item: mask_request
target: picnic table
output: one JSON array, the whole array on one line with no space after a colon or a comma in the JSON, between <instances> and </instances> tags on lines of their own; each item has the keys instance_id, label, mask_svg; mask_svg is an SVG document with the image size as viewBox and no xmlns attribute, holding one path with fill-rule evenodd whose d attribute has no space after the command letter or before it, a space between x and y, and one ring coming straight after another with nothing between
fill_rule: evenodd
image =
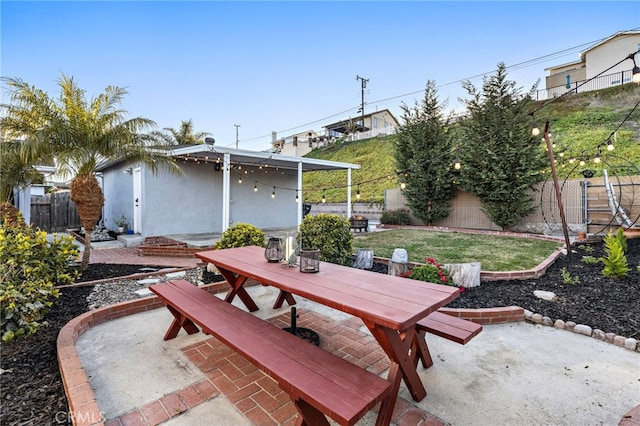
<instances>
[{"instance_id":1,"label":"picnic table","mask_svg":"<svg viewBox=\"0 0 640 426\"><path fill-rule=\"evenodd\" d=\"M401 381L405 383L414 400L421 401L427 394L417 372L417 351L414 345L417 323L458 296L459 290L455 287L428 283L322 262L318 273L308 274L302 273L296 268L288 268L276 263L269 263L264 260L264 249L259 247L244 247L219 250L212 250L195 253L197 257L216 266L231 288L224 299L230 303L237 295L250 312L259 308L243 286L250 279L281 289L275 305L280 305L286 300L290 305L295 303L294 294L321 304L358 317L370 331L390 360L390 367L387 379L391 384L391 395L383 401L380 411L385 415L384 423L389 424Z\"/></svg>"}]
</instances>

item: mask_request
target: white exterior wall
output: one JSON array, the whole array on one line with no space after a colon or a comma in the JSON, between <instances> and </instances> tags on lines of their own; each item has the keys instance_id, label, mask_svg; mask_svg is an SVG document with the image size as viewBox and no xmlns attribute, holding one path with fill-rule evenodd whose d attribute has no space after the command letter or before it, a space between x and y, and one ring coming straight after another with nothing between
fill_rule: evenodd
<instances>
[{"instance_id":1,"label":"white exterior wall","mask_svg":"<svg viewBox=\"0 0 640 426\"><path fill-rule=\"evenodd\" d=\"M640 44L640 34L636 35L622 35L612 39L605 43L590 50L585 53L585 60L587 67L586 74L586 78L589 79L621 60L633 52L637 52ZM631 70L633 67L633 60L627 60L606 72L608 74ZM636 63L640 63L640 54L636 54Z\"/></svg>"},{"instance_id":2,"label":"white exterior wall","mask_svg":"<svg viewBox=\"0 0 640 426\"><path fill-rule=\"evenodd\" d=\"M141 220L139 234L145 237L181 234L222 233L223 183L223 170L216 171L213 163L187 163L180 165L184 173L181 177L161 170L156 176L142 164ZM230 223L250 223L262 229L297 226L297 205L295 201L297 178L297 171L284 171L271 168L243 167L242 172L234 169L230 173ZM105 206L103 210L107 228L115 230L114 220L124 214L131 227L133 223L133 176L124 170L137 165L115 165L104 172L104 182ZM276 198L271 198L273 186L276 186ZM242 173L242 184L237 181ZM253 190L257 181L258 192Z\"/></svg>"}]
</instances>

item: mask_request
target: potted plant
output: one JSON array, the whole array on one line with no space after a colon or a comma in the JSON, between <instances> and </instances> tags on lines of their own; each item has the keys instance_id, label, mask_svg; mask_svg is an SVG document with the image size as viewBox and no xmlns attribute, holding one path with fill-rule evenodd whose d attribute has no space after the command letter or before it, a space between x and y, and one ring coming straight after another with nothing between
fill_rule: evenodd
<instances>
[{"instance_id":1,"label":"potted plant","mask_svg":"<svg viewBox=\"0 0 640 426\"><path fill-rule=\"evenodd\" d=\"M114 221L117 227L116 231L121 234L125 232L125 228L127 225L127 220L125 216L123 214L122 216Z\"/></svg>"}]
</instances>

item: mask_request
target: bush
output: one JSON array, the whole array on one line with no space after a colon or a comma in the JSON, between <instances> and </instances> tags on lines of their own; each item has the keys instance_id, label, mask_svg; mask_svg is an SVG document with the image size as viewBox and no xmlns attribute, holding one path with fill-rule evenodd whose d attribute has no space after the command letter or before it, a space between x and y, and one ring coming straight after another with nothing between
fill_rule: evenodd
<instances>
[{"instance_id":1,"label":"bush","mask_svg":"<svg viewBox=\"0 0 640 426\"><path fill-rule=\"evenodd\" d=\"M442 265L432 258L425 258L426 264L414 268L406 273L404 276L408 278L432 283L450 285L454 286L454 282L450 279L448 271L442 267Z\"/></svg>"},{"instance_id":2,"label":"bush","mask_svg":"<svg viewBox=\"0 0 640 426\"><path fill-rule=\"evenodd\" d=\"M222 235L221 240L214 244L214 249L237 248L235 247L254 246L265 247L265 235L263 231L253 225L246 223L237 223L228 228Z\"/></svg>"},{"instance_id":3,"label":"bush","mask_svg":"<svg viewBox=\"0 0 640 426\"><path fill-rule=\"evenodd\" d=\"M24 225L9 224L9 220L5 220L0 229L0 321L2 341L7 342L17 337L35 333L43 323L42 319L52 304L51 298L60 296L54 285L64 285L73 283L78 274L71 264L78 256L79 250L73 243L73 237L55 237L51 242L47 242L46 233Z\"/></svg>"},{"instance_id":4,"label":"bush","mask_svg":"<svg viewBox=\"0 0 640 426\"><path fill-rule=\"evenodd\" d=\"M380 220L382 224L397 225L411 225L412 222L409 210L402 208L404 209L390 210L386 211L382 213Z\"/></svg>"},{"instance_id":5,"label":"bush","mask_svg":"<svg viewBox=\"0 0 640 426\"><path fill-rule=\"evenodd\" d=\"M603 262L604 266L602 273L605 277L614 278L624 278L630 270L628 266L623 247L626 246L626 240L623 234L619 233L616 235L609 233L604 237L605 253L608 256L599 258L599 260ZM623 238L619 238L621 234Z\"/></svg>"},{"instance_id":6,"label":"bush","mask_svg":"<svg viewBox=\"0 0 640 426\"><path fill-rule=\"evenodd\" d=\"M320 260L341 265L349 265L353 262L351 257L353 236L350 231L350 225L349 220L340 216L331 214L319 214L317 215L308 215L304 218L300 228L301 249L309 249L311 248L320 250Z\"/></svg>"}]
</instances>

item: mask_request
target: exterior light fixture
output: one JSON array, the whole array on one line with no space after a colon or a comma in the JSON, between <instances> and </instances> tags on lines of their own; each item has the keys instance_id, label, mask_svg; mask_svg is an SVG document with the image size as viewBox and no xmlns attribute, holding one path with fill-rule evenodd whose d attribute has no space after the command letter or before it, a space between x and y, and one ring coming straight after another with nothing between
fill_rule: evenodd
<instances>
[{"instance_id":1,"label":"exterior light fixture","mask_svg":"<svg viewBox=\"0 0 640 426\"><path fill-rule=\"evenodd\" d=\"M615 149L615 145L614 147L613 143L610 138L607 141L607 149L608 151L612 151Z\"/></svg>"},{"instance_id":2,"label":"exterior light fixture","mask_svg":"<svg viewBox=\"0 0 640 426\"><path fill-rule=\"evenodd\" d=\"M298 190L296 190L296 194L295 201L297 204L299 201L299 199Z\"/></svg>"},{"instance_id":3,"label":"exterior light fixture","mask_svg":"<svg viewBox=\"0 0 640 426\"><path fill-rule=\"evenodd\" d=\"M406 184L405 182L401 182L400 187L400 188L404 190L406 188Z\"/></svg>"},{"instance_id":4,"label":"exterior light fixture","mask_svg":"<svg viewBox=\"0 0 640 426\"><path fill-rule=\"evenodd\" d=\"M534 121L532 125L532 136L538 136L540 133L539 126L538 128L537 122Z\"/></svg>"},{"instance_id":5,"label":"exterior light fixture","mask_svg":"<svg viewBox=\"0 0 640 426\"><path fill-rule=\"evenodd\" d=\"M594 158L594 163L599 164L601 162L600 153L599 151Z\"/></svg>"},{"instance_id":6,"label":"exterior light fixture","mask_svg":"<svg viewBox=\"0 0 640 426\"><path fill-rule=\"evenodd\" d=\"M242 177L240 176L238 180L238 183L241 184L242 184Z\"/></svg>"},{"instance_id":7,"label":"exterior light fixture","mask_svg":"<svg viewBox=\"0 0 640 426\"><path fill-rule=\"evenodd\" d=\"M585 165L585 161L581 159L579 164L581 165L579 166L584 166Z\"/></svg>"}]
</instances>

